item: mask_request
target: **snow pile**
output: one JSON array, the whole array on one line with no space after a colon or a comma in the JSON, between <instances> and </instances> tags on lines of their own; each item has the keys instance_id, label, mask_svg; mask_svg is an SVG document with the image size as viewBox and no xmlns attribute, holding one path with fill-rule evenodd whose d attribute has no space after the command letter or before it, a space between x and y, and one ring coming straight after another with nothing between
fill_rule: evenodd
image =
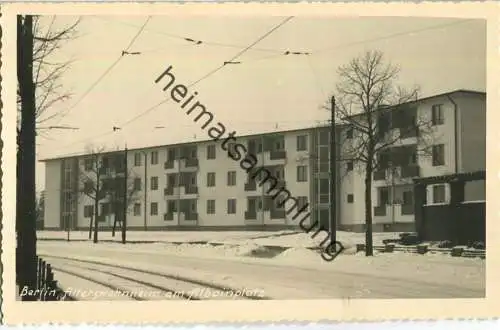
<instances>
[{"instance_id":1,"label":"snow pile","mask_svg":"<svg viewBox=\"0 0 500 330\"><path fill-rule=\"evenodd\" d=\"M240 245L236 247L236 251L235 255L237 256L241 256L246 257L251 256L257 253L265 253L267 249L263 247L251 242L245 242L245 244Z\"/></svg>"},{"instance_id":2,"label":"snow pile","mask_svg":"<svg viewBox=\"0 0 500 330\"><path fill-rule=\"evenodd\" d=\"M252 241L260 245L291 247L304 248L312 248L325 245L324 240L327 239L327 233L325 232L320 233L313 237L315 231L311 231L310 233L299 233L295 234L278 236L274 237L258 238L253 239ZM365 244L365 233L355 233L353 232L337 231L337 241L339 242L347 249L354 247L358 244ZM373 245L383 245L383 240L388 239L395 239L399 238L399 233L389 233L373 233Z\"/></svg>"},{"instance_id":3,"label":"snow pile","mask_svg":"<svg viewBox=\"0 0 500 330\"><path fill-rule=\"evenodd\" d=\"M274 259L279 260L288 260L300 263L301 261L313 259L321 259L320 254L310 249L304 248L289 248L274 258Z\"/></svg>"}]
</instances>

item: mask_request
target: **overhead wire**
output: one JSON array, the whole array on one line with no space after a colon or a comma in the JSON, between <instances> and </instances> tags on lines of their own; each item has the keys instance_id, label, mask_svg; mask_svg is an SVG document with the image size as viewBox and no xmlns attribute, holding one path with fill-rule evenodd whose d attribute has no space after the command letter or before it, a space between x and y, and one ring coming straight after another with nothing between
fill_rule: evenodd
<instances>
[{"instance_id":1,"label":"overhead wire","mask_svg":"<svg viewBox=\"0 0 500 330\"><path fill-rule=\"evenodd\" d=\"M122 54L99 76L97 80L92 83L89 87L72 106L65 111L56 123L57 125L65 117L90 94L93 89L100 83L123 58L124 52L128 52L136 40L140 35L143 31L147 24L151 18L149 15L146 20L141 27L134 36L129 43Z\"/></svg>"},{"instance_id":2,"label":"overhead wire","mask_svg":"<svg viewBox=\"0 0 500 330\"><path fill-rule=\"evenodd\" d=\"M234 48L238 48L242 49L247 46L225 43L208 41L186 36L183 36L163 31L148 29L146 31L166 36L174 39L181 40L188 42L195 45L205 45L217 47ZM272 53L283 53L284 50L273 49L263 48L252 48L253 51L267 52ZM118 23L127 26L138 28L137 25L121 21L114 21ZM103 17L95 16L91 17L96 18L102 20L110 21L111 19Z\"/></svg>"},{"instance_id":3,"label":"overhead wire","mask_svg":"<svg viewBox=\"0 0 500 330\"><path fill-rule=\"evenodd\" d=\"M400 32L384 36L363 40L338 45L313 51L311 53L312 56L322 53L346 47L373 42L390 39L397 37L424 32L427 31L439 29L445 27L462 24L475 20L476 19L460 19L460 20L448 23L440 24L414 30Z\"/></svg>"},{"instance_id":4,"label":"overhead wire","mask_svg":"<svg viewBox=\"0 0 500 330\"><path fill-rule=\"evenodd\" d=\"M285 51L279 54L260 59L263 60L267 58L271 58L290 55L304 55L311 56L337 49L362 44L379 41L422 32L465 23L473 20L472 18L467 20L462 20L449 23L436 25L424 28L396 33L385 36L348 43L309 52L297 52ZM186 87L191 87L208 78L232 62L237 58L250 49L257 50L257 48L252 48L252 46L256 44L294 17L288 17L288 18L260 38L249 46L245 47L228 61L216 68L212 70ZM122 127L126 126L149 113L165 103L171 100L171 98L167 98L153 106L148 108L124 123L120 126ZM63 148L93 139L109 135L113 133L113 131L108 131L101 134L80 140L69 144L63 147ZM316 78L316 82L319 83L316 73L309 58L308 62L311 69ZM170 36L184 39L184 37L173 35ZM276 50L260 50L266 51L279 52ZM242 46L231 45L238 48L242 48ZM239 64L245 62L237 62ZM204 42L206 44L210 43Z\"/></svg>"},{"instance_id":5,"label":"overhead wire","mask_svg":"<svg viewBox=\"0 0 500 330\"><path fill-rule=\"evenodd\" d=\"M206 79L222 69L229 63L233 61L246 52L256 44L261 41L282 26L293 18L293 16L290 16L277 25L260 37L254 42L240 51L229 60L224 62L223 64L210 71L206 74L186 87L192 87L202 81ZM155 105L143 111L121 125L120 124L120 129L126 126L154 110L163 104L171 100L171 97L168 97ZM111 134L115 131L113 129L112 131L104 132L100 135L87 138L74 142L64 146L64 148L87 141L93 139L106 136ZM145 26L147 22L141 27L141 32Z\"/></svg>"},{"instance_id":6,"label":"overhead wire","mask_svg":"<svg viewBox=\"0 0 500 330\"><path fill-rule=\"evenodd\" d=\"M220 70L246 52L253 46L261 41L293 18L292 16L287 18L260 37L254 42L240 51L230 59L226 61L221 65L215 68L204 75L187 86L189 88L194 86L211 76ZM120 126L122 127L126 126L149 113L157 108L163 104L171 100L173 98L169 97L140 113Z\"/></svg>"}]
</instances>

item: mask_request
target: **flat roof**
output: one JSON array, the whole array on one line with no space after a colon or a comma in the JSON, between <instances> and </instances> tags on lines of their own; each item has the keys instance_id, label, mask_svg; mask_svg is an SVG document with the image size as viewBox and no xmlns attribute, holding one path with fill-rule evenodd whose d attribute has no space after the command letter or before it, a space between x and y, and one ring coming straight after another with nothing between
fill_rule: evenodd
<instances>
[{"instance_id":1,"label":"flat roof","mask_svg":"<svg viewBox=\"0 0 500 330\"><path fill-rule=\"evenodd\" d=\"M278 131L262 131L259 133L245 134L236 136L236 138L247 138L255 136L270 135L283 133L298 132L307 130L324 128L330 125L309 126L301 128L287 129ZM417 102L421 102L429 99L460 93L486 95L486 92L463 89L458 89L452 91L433 95L404 103L405 104L409 104ZM167 144L156 145L132 148L128 149L128 151L132 151L165 147L170 147L194 144L210 142L214 140L211 139L205 139L201 140L182 142ZM59 156L40 159L39 162L44 162L63 159L78 158L89 154L81 151L81 153L76 153ZM104 155L124 151L124 149L119 150L105 151L99 153ZM340 123L336 126L341 126L344 124ZM390 109L390 106L384 109Z\"/></svg>"}]
</instances>

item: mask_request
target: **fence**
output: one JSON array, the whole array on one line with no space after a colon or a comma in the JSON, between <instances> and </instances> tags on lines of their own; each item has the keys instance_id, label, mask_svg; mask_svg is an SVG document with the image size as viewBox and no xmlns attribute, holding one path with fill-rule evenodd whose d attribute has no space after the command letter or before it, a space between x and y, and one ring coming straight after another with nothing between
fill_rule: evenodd
<instances>
[{"instance_id":1,"label":"fence","mask_svg":"<svg viewBox=\"0 0 500 330\"><path fill-rule=\"evenodd\" d=\"M36 289L39 294L38 301L56 301L65 300L66 296L64 292L58 287L57 282L54 278L54 274L51 265L42 259L37 256L37 280Z\"/></svg>"}]
</instances>

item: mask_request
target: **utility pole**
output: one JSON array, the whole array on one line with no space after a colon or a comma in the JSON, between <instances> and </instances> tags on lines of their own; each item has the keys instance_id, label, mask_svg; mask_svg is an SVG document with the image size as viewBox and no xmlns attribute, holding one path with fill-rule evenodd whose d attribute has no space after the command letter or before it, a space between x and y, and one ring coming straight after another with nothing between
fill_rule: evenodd
<instances>
[{"instance_id":1,"label":"utility pole","mask_svg":"<svg viewBox=\"0 0 500 330\"><path fill-rule=\"evenodd\" d=\"M336 143L335 120L335 98L336 97L332 96L331 101L331 113L330 136L330 244L332 244L333 251L335 252L336 242L336 187L336 177L337 179L336 170L337 161L336 152Z\"/></svg>"},{"instance_id":2,"label":"utility pole","mask_svg":"<svg viewBox=\"0 0 500 330\"><path fill-rule=\"evenodd\" d=\"M127 205L128 201L127 200L128 188L127 190L128 184L127 180L128 178L128 150L126 145L125 148L124 155L125 153L124 162L125 162L124 167L124 171L125 175L124 177L123 206L123 212L122 233L122 244L126 244L126 236L127 216L127 212L128 208Z\"/></svg>"},{"instance_id":3,"label":"utility pole","mask_svg":"<svg viewBox=\"0 0 500 330\"><path fill-rule=\"evenodd\" d=\"M148 187L147 180L148 182L147 173L147 158L148 160L147 153L145 152L143 152L145 160L144 165L144 178L145 182L144 197L144 230L147 231L147 191Z\"/></svg>"},{"instance_id":4,"label":"utility pole","mask_svg":"<svg viewBox=\"0 0 500 330\"><path fill-rule=\"evenodd\" d=\"M94 219L94 231L93 242L96 243L98 242L99 210L99 202L101 195L100 186L101 174L102 166L101 162L100 155L96 154L93 156L95 157L96 171L96 188L95 192Z\"/></svg>"}]
</instances>

